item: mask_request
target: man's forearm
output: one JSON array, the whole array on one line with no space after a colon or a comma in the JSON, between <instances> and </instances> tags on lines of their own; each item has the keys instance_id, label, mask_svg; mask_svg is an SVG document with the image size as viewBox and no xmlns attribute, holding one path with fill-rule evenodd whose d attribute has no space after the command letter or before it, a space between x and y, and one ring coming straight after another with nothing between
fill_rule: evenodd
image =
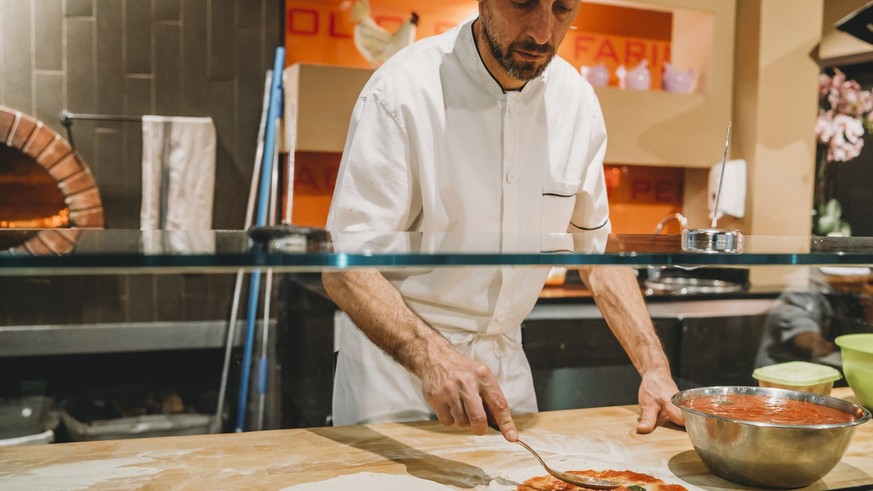
<instances>
[{"instance_id":1,"label":"man's forearm","mask_svg":"<svg viewBox=\"0 0 873 491\"><path fill-rule=\"evenodd\" d=\"M632 269L625 267L594 267L580 269L580 275L592 294L607 323L639 372L643 374L654 369L669 369L669 364L664 353L660 340L656 333Z\"/></svg>"},{"instance_id":2,"label":"man's forearm","mask_svg":"<svg viewBox=\"0 0 873 491\"><path fill-rule=\"evenodd\" d=\"M626 267L593 267L580 270L581 277L591 291L598 306L612 331L621 344L642 377L638 394L640 409L640 417L637 433L648 433L654 430L660 420L667 419L677 424L685 424L681 411L669 401L678 389L670 374L669 364L644 302L633 270Z\"/></svg>"},{"instance_id":3,"label":"man's forearm","mask_svg":"<svg viewBox=\"0 0 873 491\"><path fill-rule=\"evenodd\" d=\"M395 287L378 270L354 270L342 272L327 272L322 275L323 283L328 294L341 309L346 312L366 336L396 361L420 377L423 363L436 353L444 349L452 349L448 341L410 310Z\"/></svg>"}]
</instances>

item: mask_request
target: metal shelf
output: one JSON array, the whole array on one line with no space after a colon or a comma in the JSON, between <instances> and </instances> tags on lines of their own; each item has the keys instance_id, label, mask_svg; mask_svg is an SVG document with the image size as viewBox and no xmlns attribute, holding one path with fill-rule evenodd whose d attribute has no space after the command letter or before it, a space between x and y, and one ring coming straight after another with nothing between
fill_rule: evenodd
<instances>
[{"instance_id":1,"label":"metal shelf","mask_svg":"<svg viewBox=\"0 0 873 491\"><path fill-rule=\"evenodd\" d=\"M227 334L227 321L210 321L174 322L148 322L12 326L0 326L0 357L112 353L196 349L223 349ZM242 346L245 325L243 321L238 321L234 346Z\"/></svg>"}]
</instances>

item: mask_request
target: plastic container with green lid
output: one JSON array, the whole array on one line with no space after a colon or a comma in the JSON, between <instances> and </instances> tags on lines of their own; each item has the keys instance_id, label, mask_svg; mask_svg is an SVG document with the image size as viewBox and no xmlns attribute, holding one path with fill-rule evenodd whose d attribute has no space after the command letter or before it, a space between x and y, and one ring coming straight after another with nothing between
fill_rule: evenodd
<instances>
[{"instance_id":1,"label":"plastic container with green lid","mask_svg":"<svg viewBox=\"0 0 873 491\"><path fill-rule=\"evenodd\" d=\"M842 378L841 373L833 367L801 361L792 361L758 368L754 370L753 377L758 380L761 387L774 387L800 391L829 396L834 382Z\"/></svg>"}]
</instances>

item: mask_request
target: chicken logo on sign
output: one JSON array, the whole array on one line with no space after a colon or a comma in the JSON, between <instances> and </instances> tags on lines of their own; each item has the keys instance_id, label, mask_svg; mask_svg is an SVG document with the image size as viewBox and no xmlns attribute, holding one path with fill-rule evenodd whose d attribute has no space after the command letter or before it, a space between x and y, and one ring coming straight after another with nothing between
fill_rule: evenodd
<instances>
[{"instance_id":1,"label":"chicken logo on sign","mask_svg":"<svg viewBox=\"0 0 873 491\"><path fill-rule=\"evenodd\" d=\"M406 21L393 33L378 25L371 16L369 0L355 0L351 13L351 20L355 23L354 32L354 43L357 49L374 68L382 64L391 56L401 49L411 44L415 41L417 25L420 17L413 11L410 18Z\"/></svg>"}]
</instances>

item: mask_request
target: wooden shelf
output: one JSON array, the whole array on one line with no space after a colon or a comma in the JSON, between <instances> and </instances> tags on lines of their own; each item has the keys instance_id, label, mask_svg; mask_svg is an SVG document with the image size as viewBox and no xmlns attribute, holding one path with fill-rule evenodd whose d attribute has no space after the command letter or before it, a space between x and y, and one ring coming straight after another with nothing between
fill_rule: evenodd
<instances>
[{"instance_id":1,"label":"wooden shelf","mask_svg":"<svg viewBox=\"0 0 873 491\"><path fill-rule=\"evenodd\" d=\"M719 160L723 150L724 138L730 107L724 108L714 95L694 94L678 94L663 92L641 92L607 87L597 89L607 127L609 142L605 159L606 163L697 168L708 168Z\"/></svg>"},{"instance_id":2,"label":"wooden shelf","mask_svg":"<svg viewBox=\"0 0 873 491\"><path fill-rule=\"evenodd\" d=\"M295 64L285 69L283 78L286 132L288 125L293 124L296 128L296 144L292 147L297 151L328 152L343 152L351 114L359 94L372 74L374 70L358 68L310 64ZM287 151L291 145L283 144L283 151Z\"/></svg>"},{"instance_id":3,"label":"wooden shelf","mask_svg":"<svg viewBox=\"0 0 873 491\"><path fill-rule=\"evenodd\" d=\"M693 69L698 77L696 91L691 94L676 94L653 90L643 92L606 87L597 89L606 122L609 140L606 156L606 163L697 168L708 168L720 160L723 149L725 131L732 112L734 66L734 41L736 2L732 0L586 0L587 2L645 9L669 11L673 17L671 48L671 62L682 70Z\"/></svg>"}]
</instances>

